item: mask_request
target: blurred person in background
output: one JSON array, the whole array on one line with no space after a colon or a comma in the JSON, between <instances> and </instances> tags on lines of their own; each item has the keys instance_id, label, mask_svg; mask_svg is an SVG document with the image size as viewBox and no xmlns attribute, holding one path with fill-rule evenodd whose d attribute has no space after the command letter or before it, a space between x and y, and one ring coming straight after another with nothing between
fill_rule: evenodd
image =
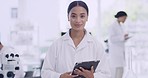
<instances>
[{"instance_id":1,"label":"blurred person in background","mask_svg":"<svg viewBox=\"0 0 148 78\"><path fill-rule=\"evenodd\" d=\"M116 18L118 19L110 26L109 31L109 49L110 65L112 78L122 78L124 70L125 64L126 63L125 60L125 44L126 40L130 39L129 38L128 34L125 32L124 25L123 25L126 20L127 16L126 12L122 11L120 11L115 15L115 19Z\"/></svg>"}]
</instances>

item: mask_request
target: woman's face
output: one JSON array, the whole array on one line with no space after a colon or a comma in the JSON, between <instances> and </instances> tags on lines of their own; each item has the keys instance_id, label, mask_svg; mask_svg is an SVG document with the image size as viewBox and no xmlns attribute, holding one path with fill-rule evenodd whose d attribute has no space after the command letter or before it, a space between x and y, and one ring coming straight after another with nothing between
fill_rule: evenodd
<instances>
[{"instance_id":1,"label":"woman's face","mask_svg":"<svg viewBox=\"0 0 148 78\"><path fill-rule=\"evenodd\" d=\"M123 23L126 21L127 16L121 16L123 17L119 17L118 20Z\"/></svg>"},{"instance_id":2,"label":"woman's face","mask_svg":"<svg viewBox=\"0 0 148 78\"><path fill-rule=\"evenodd\" d=\"M84 30L84 28L85 24L88 19L88 17L86 9L80 6L75 6L77 7L72 8L68 16L68 20L70 21L70 26L71 24L72 29L77 31Z\"/></svg>"}]
</instances>

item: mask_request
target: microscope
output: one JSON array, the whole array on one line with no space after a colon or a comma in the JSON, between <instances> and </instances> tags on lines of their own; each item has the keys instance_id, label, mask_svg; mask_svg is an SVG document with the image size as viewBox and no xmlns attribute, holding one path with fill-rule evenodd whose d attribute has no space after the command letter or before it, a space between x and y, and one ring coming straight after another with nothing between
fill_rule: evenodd
<instances>
[{"instance_id":1,"label":"microscope","mask_svg":"<svg viewBox=\"0 0 148 78\"><path fill-rule=\"evenodd\" d=\"M3 53L2 55L1 53L1 57L0 61L1 59L0 66L0 78L14 78L15 76L15 72L19 70L20 70L19 63L20 59L19 61L19 54L11 53Z\"/></svg>"}]
</instances>

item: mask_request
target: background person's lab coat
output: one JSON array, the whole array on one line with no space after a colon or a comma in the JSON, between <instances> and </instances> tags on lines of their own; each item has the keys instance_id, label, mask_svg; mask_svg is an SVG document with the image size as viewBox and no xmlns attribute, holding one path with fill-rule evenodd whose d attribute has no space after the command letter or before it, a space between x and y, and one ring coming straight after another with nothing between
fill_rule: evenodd
<instances>
[{"instance_id":1,"label":"background person's lab coat","mask_svg":"<svg viewBox=\"0 0 148 78\"><path fill-rule=\"evenodd\" d=\"M110 62L111 66L116 67L124 67L125 65L125 37L124 39L125 32L124 28L117 22L117 20L110 26L109 33L109 50Z\"/></svg>"}]
</instances>

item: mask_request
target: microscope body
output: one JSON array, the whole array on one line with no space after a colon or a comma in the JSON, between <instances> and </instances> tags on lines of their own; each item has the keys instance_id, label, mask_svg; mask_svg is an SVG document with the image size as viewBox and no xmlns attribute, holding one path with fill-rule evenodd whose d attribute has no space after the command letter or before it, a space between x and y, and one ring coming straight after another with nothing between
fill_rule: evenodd
<instances>
[{"instance_id":1,"label":"microscope body","mask_svg":"<svg viewBox=\"0 0 148 78\"><path fill-rule=\"evenodd\" d=\"M18 72L20 70L19 63L20 59L19 61L19 55L14 53L3 53L0 55L1 57L0 61L1 59L0 66L0 78L15 78L15 74L17 70Z\"/></svg>"}]
</instances>

